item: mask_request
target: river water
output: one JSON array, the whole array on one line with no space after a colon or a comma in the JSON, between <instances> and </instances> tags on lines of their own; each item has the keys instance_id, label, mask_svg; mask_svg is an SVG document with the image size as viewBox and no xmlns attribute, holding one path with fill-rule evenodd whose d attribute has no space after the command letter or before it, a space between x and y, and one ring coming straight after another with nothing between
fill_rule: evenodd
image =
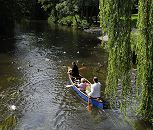
<instances>
[{"instance_id":1,"label":"river water","mask_svg":"<svg viewBox=\"0 0 153 130\"><path fill-rule=\"evenodd\" d=\"M93 35L71 28L63 27L55 25L47 25L46 22L41 21L39 22L34 22L24 25L16 25L13 36L2 40L2 46L0 50L0 123L0 129L9 130L82 130L143 130L147 129L151 130L151 127L145 123L136 119L124 119L120 113L116 110L112 110L106 109L105 111L101 111L93 107L91 112L88 112L86 106L88 105L80 99L71 88L65 88L65 85L68 84L67 70L67 66L71 66L72 61L76 61L79 67L82 67L82 63L86 67L79 72L92 82L92 77L97 75L104 88L106 78L107 58L107 54L105 50L100 47L100 41Z\"/></svg>"}]
</instances>

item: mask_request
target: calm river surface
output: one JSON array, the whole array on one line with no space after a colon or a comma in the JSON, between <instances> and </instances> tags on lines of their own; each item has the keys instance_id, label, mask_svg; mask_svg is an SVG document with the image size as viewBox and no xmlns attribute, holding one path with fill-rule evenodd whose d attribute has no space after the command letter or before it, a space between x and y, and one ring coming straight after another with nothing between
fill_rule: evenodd
<instances>
[{"instance_id":1,"label":"calm river surface","mask_svg":"<svg viewBox=\"0 0 153 130\"><path fill-rule=\"evenodd\" d=\"M100 47L100 41L95 36L77 30L55 25L49 26L44 22L33 22L26 25L16 25L14 36L3 39L1 43L0 56L0 129L9 130L82 130L139 130L152 129L148 125L141 121L134 119L127 121L124 120L117 110L109 110L101 111L93 107L91 113L87 111L86 104L75 94L71 88L65 88L65 86L68 82L67 73L67 66L70 66L72 61L77 61L80 68L83 64L87 67L79 72L91 81L93 76L98 76L104 87L104 85L106 78L107 52Z\"/></svg>"}]
</instances>

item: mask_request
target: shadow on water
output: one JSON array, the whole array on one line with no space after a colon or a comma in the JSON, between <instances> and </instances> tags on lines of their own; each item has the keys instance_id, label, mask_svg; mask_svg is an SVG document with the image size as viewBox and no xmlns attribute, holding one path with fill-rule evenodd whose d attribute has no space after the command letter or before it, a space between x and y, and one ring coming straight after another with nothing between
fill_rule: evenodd
<instances>
[{"instance_id":1,"label":"shadow on water","mask_svg":"<svg viewBox=\"0 0 153 130\"><path fill-rule=\"evenodd\" d=\"M3 25L0 23L1 26L4 26L2 29L2 27L0 27L0 53L6 53L10 52L15 49L15 44L14 46L15 42L15 39L14 34L15 36L14 31L14 25L10 25L10 23L8 24L6 23ZM4 28L5 28L5 30L3 29Z\"/></svg>"},{"instance_id":2,"label":"shadow on water","mask_svg":"<svg viewBox=\"0 0 153 130\"><path fill-rule=\"evenodd\" d=\"M15 49L15 44L14 46L15 42L14 36L9 37L11 38L4 38L0 39L0 44L1 42L0 49L0 53L6 53L10 52Z\"/></svg>"},{"instance_id":3,"label":"shadow on water","mask_svg":"<svg viewBox=\"0 0 153 130\"><path fill-rule=\"evenodd\" d=\"M101 111L93 107L91 113L88 112L86 107L88 105L82 101L71 88L65 88L64 86L67 82L67 66L70 66L72 61L76 61L81 68L83 64L87 67L79 72L91 81L94 75L98 76L100 81L103 85L103 89L104 91L107 69L107 52L100 47L100 41L95 36L82 32L79 30L58 26L57 25L47 26L46 22L40 21L42 22L31 22L26 25L16 25L14 36L14 40L4 40L4 43L12 43L4 47L0 54L0 129L4 128L7 130L14 127L18 130L84 130L86 129L91 130L133 130L139 130L142 128L150 129L150 126L144 126L139 122L137 120L130 124L122 118L118 111L109 110ZM10 106L14 106L14 110L10 109Z\"/></svg>"},{"instance_id":4,"label":"shadow on water","mask_svg":"<svg viewBox=\"0 0 153 130\"><path fill-rule=\"evenodd\" d=\"M0 44L1 42L0 47L0 53L5 52L7 52L13 49L14 49L14 42L15 44L14 37L14 26L15 28L14 23L14 21L12 11L11 7L10 9L9 6L5 6L5 2L4 1L0 1L1 5L0 6Z\"/></svg>"}]
</instances>

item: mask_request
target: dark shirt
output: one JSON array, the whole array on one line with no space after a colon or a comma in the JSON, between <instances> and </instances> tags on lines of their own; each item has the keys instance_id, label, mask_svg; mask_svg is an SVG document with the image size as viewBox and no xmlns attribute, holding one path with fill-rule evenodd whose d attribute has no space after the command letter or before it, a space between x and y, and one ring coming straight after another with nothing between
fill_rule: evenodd
<instances>
[{"instance_id":1,"label":"dark shirt","mask_svg":"<svg viewBox=\"0 0 153 130\"><path fill-rule=\"evenodd\" d=\"M79 77L79 71L77 65L73 65L72 70L72 76L75 77Z\"/></svg>"}]
</instances>

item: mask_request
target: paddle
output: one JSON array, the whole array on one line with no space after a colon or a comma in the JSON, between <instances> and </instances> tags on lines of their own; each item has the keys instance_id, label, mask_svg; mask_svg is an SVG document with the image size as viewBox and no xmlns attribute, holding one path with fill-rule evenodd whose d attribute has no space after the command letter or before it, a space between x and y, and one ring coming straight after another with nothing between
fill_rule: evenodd
<instances>
[{"instance_id":1,"label":"paddle","mask_svg":"<svg viewBox=\"0 0 153 130\"><path fill-rule=\"evenodd\" d=\"M90 113L91 108L90 101L90 97L88 97L88 104L87 108Z\"/></svg>"},{"instance_id":2,"label":"paddle","mask_svg":"<svg viewBox=\"0 0 153 130\"><path fill-rule=\"evenodd\" d=\"M66 85L66 88L69 88L73 86L74 85Z\"/></svg>"},{"instance_id":3,"label":"paddle","mask_svg":"<svg viewBox=\"0 0 153 130\"><path fill-rule=\"evenodd\" d=\"M81 66L83 67L77 68L80 70L88 68L85 66ZM72 70L72 69L69 65L68 68L68 72Z\"/></svg>"},{"instance_id":4,"label":"paddle","mask_svg":"<svg viewBox=\"0 0 153 130\"><path fill-rule=\"evenodd\" d=\"M78 68L80 70L86 69L85 65L84 67Z\"/></svg>"}]
</instances>

